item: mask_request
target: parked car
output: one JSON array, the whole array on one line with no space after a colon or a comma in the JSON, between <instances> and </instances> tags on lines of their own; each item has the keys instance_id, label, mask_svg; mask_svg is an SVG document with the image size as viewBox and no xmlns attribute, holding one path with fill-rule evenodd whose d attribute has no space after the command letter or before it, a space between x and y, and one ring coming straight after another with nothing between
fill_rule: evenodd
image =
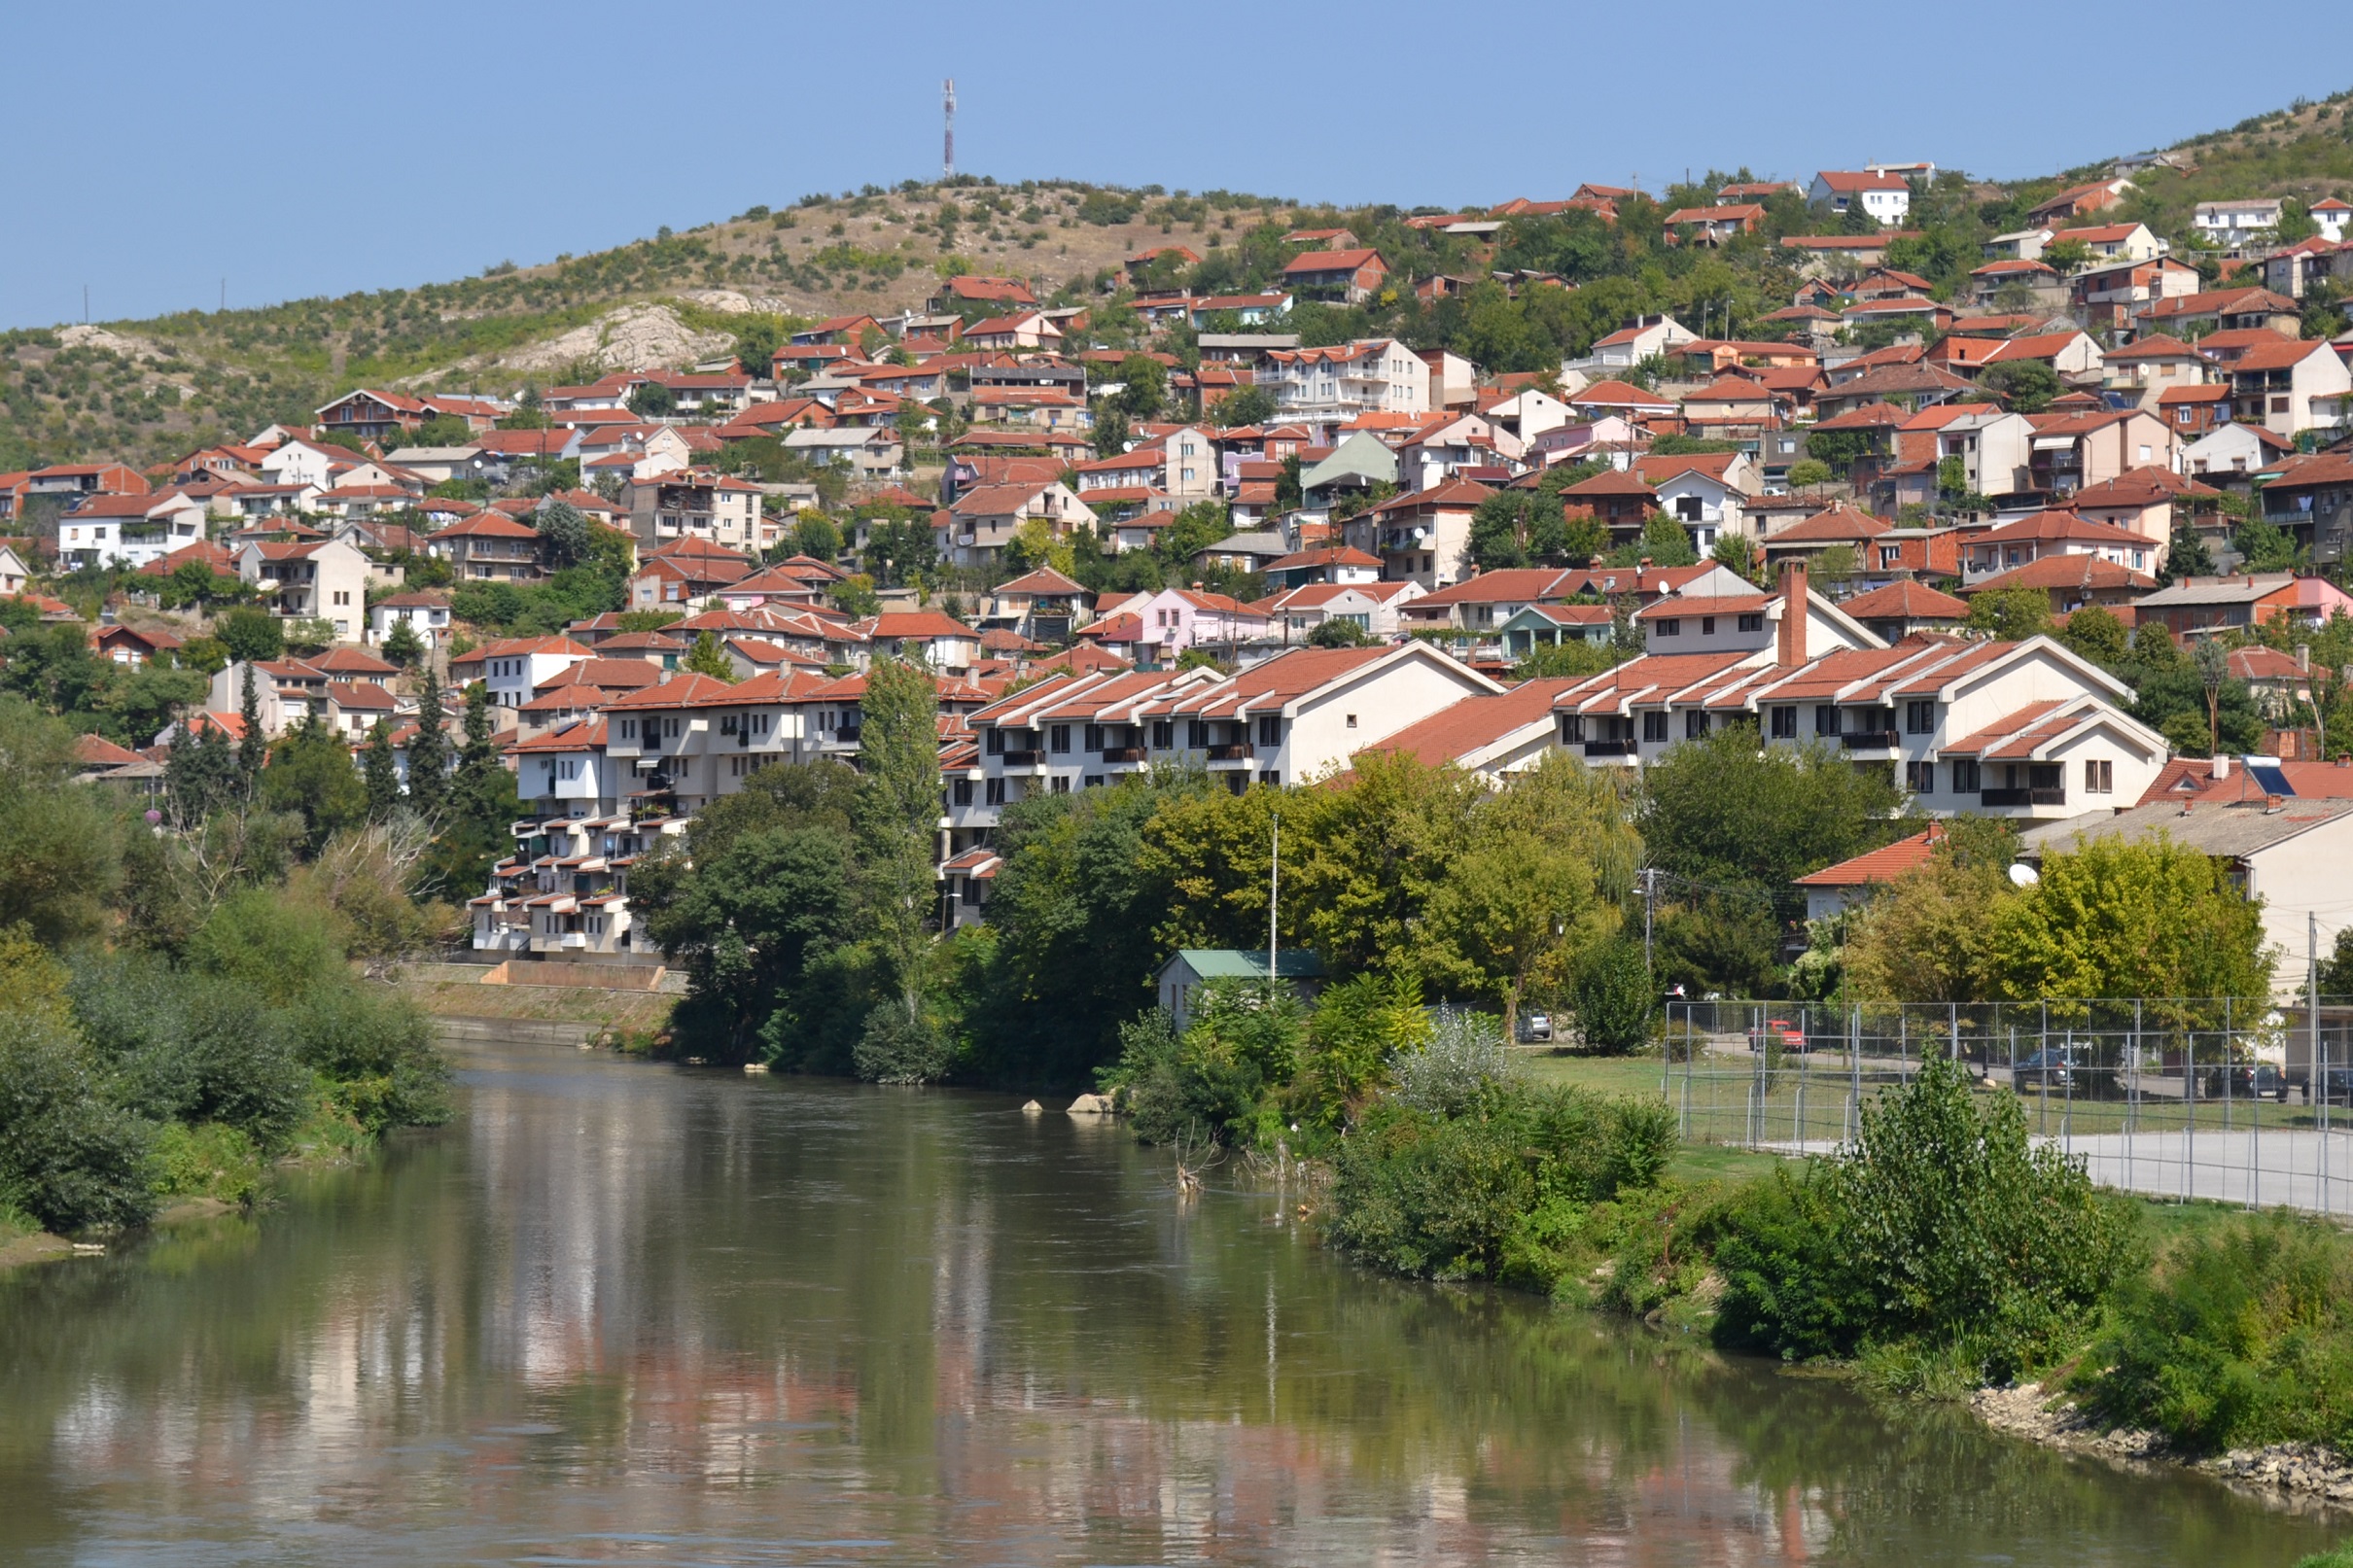
<instances>
[{"instance_id":1,"label":"parked car","mask_svg":"<svg viewBox=\"0 0 2353 1568\"><path fill-rule=\"evenodd\" d=\"M2065 1093L2074 1087L2077 1064L2071 1053L2063 1047L2044 1047L2016 1062L2013 1072L2013 1088L2021 1090L2030 1086L2042 1088L2045 1092Z\"/></svg>"},{"instance_id":2,"label":"parked car","mask_svg":"<svg viewBox=\"0 0 2353 1568\"><path fill-rule=\"evenodd\" d=\"M2280 1069L2270 1063L2234 1065L2200 1077L2199 1094L2206 1098L2284 1098L2286 1081ZM2340 1069L2331 1069L2333 1079Z\"/></svg>"},{"instance_id":3,"label":"parked car","mask_svg":"<svg viewBox=\"0 0 2353 1568\"><path fill-rule=\"evenodd\" d=\"M1521 1013L1518 1020L1518 1038L1523 1043L1550 1043L1554 1037L1553 1022L1547 1012Z\"/></svg>"}]
</instances>

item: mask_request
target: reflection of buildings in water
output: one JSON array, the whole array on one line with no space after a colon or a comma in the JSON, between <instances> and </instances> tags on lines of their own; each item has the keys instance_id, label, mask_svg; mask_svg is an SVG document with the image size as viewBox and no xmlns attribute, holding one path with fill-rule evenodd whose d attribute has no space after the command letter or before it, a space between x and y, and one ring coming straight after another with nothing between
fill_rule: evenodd
<instances>
[{"instance_id":1,"label":"reflection of buildings in water","mask_svg":"<svg viewBox=\"0 0 2353 1568\"><path fill-rule=\"evenodd\" d=\"M401 1193L395 1213L288 1295L279 1383L126 1390L96 1382L55 1424L56 1448L76 1469L147 1472L154 1511L230 1517L261 1536L310 1518L397 1531L419 1561L628 1533L762 1541L799 1532L897 1543L907 1554L1019 1560L1069 1553L1418 1563L1562 1555L1587 1562L1800 1560L1824 1538L1823 1514L1743 1482L1738 1450L1695 1419L1669 1464L1632 1473L1603 1441L1567 1454L1530 1440L1540 1421L1478 1431L1442 1412L1401 1441L1366 1411L1334 1418L1313 1409L1317 1380L1354 1377L1346 1327L1269 1296L1267 1328L1199 1341L1198 1364L1071 1322L1138 1299L1108 1291L1082 1244L1051 1257L1065 1278L1026 1294L1040 1234L1110 1209L1137 1243L1124 1288L1177 1296L1220 1282L1184 1276L1193 1251L1247 1244L1214 1228L1250 1222L1207 1211L1184 1218L1106 1165L1093 1193L1023 1209L947 1137L923 1161L880 1137L881 1114L804 1152L756 1092L591 1063L526 1063L478 1085L443 1170ZM843 1205L803 1240L758 1205L810 1187L812 1167L862 1147L860 1167L832 1172ZM784 1278L796 1294L750 1311L745 1295L778 1292ZM1106 1369L1056 1356L1133 1356Z\"/></svg>"}]
</instances>

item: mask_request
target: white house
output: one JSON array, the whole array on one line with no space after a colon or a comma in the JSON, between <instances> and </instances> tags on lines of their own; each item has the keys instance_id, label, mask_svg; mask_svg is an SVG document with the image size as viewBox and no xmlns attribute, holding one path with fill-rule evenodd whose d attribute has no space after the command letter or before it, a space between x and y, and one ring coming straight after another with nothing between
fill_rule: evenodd
<instances>
[{"instance_id":1,"label":"white house","mask_svg":"<svg viewBox=\"0 0 2353 1568\"><path fill-rule=\"evenodd\" d=\"M2277 227L2282 218L2282 201L2275 196L2232 200L2217 200L2198 203L2193 217L2194 225L2200 234L2214 245L2227 249L2241 247L2259 235Z\"/></svg>"},{"instance_id":2,"label":"white house","mask_svg":"<svg viewBox=\"0 0 2353 1568\"><path fill-rule=\"evenodd\" d=\"M369 640L379 645L390 636L395 625L406 623L427 648L437 647L446 638L450 623L449 607L447 595L431 591L416 591L394 595L378 601L369 609Z\"/></svg>"},{"instance_id":3,"label":"white house","mask_svg":"<svg viewBox=\"0 0 2353 1568\"><path fill-rule=\"evenodd\" d=\"M1809 205L1841 214L1858 208L1886 227L1898 226L1908 214L1911 192L1909 184L1901 175L1882 171L1818 171L1808 190Z\"/></svg>"},{"instance_id":4,"label":"white house","mask_svg":"<svg viewBox=\"0 0 2353 1568\"><path fill-rule=\"evenodd\" d=\"M305 541L249 541L235 557L241 579L262 589L266 607L282 617L325 620L332 625L336 640L355 640L367 625L365 594L371 565L362 552L340 540Z\"/></svg>"},{"instance_id":5,"label":"white house","mask_svg":"<svg viewBox=\"0 0 2353 1568\"><path fill-rule=\"evenodd\" d=\"M1366 412L1422 413L1431 410L1431 367L1414 351L1396 339L1373 339L1327 347L1270 351L1258 371L1256 384L1267 389L1275 400L1279 419L1341 423Z\"/></svg>"},{"instance_id":6,"label":"white house","mask_svg":"<svg viewBox=\"0 0 2353 1568\"><path fill-rule=\"evenodd\" d=\"M143 567L206 537L206 505L175 491L162 494L96 494L57 520L57 551L61 565L73 569L101 566Z\"/></svg>"}]
</instances>

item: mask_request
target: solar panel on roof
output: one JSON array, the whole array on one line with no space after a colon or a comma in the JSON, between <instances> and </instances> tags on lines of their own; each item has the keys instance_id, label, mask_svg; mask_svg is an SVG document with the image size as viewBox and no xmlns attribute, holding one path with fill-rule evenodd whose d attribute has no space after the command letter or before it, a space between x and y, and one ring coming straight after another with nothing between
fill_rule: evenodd
<instances>
[{"instance_id":1,"label":"solar panel on roof","mask_svg":"<svg viewBox=\"0 0 2353 1568\"><path fill-rule=\"evenodd\" d=\"M2242 759L2249 779L2267 795L2292 797L2297 794L2277 759L2249 756Z\"/></svg>"}]
</instances>

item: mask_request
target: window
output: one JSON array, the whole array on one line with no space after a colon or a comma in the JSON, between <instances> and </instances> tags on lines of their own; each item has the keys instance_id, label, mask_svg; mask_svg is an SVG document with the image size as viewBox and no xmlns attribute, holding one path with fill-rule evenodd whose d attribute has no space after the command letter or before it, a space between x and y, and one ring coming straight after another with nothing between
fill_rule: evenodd
<instances>
[{"instance_id":1,"label":"window","mask_svg":"<svg viewBox=\"0 0 2353 1568\"><path fill-rule=\"evenodd\" d=\"M1701 635L1704 637L1713 637L1715 630L1715 616L1703 616L1701 623Z\"/></svg>"},{"instance_id":2,"label":"window","mask_svg":"<svg viewBox=\"0 0 2353 1568\"><path fill-rule=\"evenodd\" d=\"M1668 739L1668 714L1664 711L1655 711L1642 714L1642 740L1651 743L1663 743Z\"/></svg>"},{"instance_id":3,"label":"window","mask_svg":"<svg viewBox=\"0 0 2353 1568\"><path fill-rule=\"evenodd\" d=\"M1203 749L1209 745L1207 721L1189 718L1186 722L1186 746L1188 749Z\"/></svg>"},{"instance_id":4,"label":"window","mask_svg":"<svg viewBox=\"0 0 2353 1568\"><path fill-rule=\"evenodd\" d=\"M1797 735L1797 719L1798 710L1794 707L1774 707L1770 711L1771 716L1770 736L1774 739L1795 739Z\"/></svg>"},{"instance_id":5,"label":"window","mask_svg":"<svg viewBox=\"0 0 2353 1568\"><path fill-rule=\"evenodd\" d=\"M1089 751L1100 752L1105 747L1105 730L1103 725L1090 723L1084 726L1083 741L1083 749Z\"/></svg>"},{"instance_id":6,"label":"window","mask_svg":"<svg viewBox=\"0 0 2353 1568\"><path fill-rule=\"evenodd\" d=\"M1070 793L1071 782L1067 776L1057 776L1052 779L1050 784L1050 792L1057 794Z\"/></svg>"},{"instance_id":7,"label":"window","mask_svg":"<svg viewBox=\"0 0 2353 1568\"><path fill-rule=\"evenodd\" d=\"M1680 618L1665 618L1656 623L1656 635L1663 638L1680 636Z\"/></svg>"},{"instance_id":8,"label":"window","mask_svg":"<svg viewBox=\"0 0 2353 1568\"><path fill-rule=\"evenodd\" d=\"M1934 732L1936 720L1936 703L1932 700L1907 700L1905 707L1905 728L1908 735L1928 735Z\"/></svg>"},{"instance_id":9,"label":"window","mask_svg":"<svg viewBox=\"0 0 2353 1568\"><path fill-rule=\"evenodd\" d=\"M1740 633L1755 633L1764 631L1765 616L1760 613L1743 613L1738 616L1738 628Z\"/></svg>"},{"instance_id":10,"label":"window","mask_svg":"<svg viewBox=\"0 0 2353 1568\"><path fill-rule=\"evenodd\" d=\"M1071 749L1071 726L1066 723L1049 726L1049 751L1058 754L1068 753Z\"/></svg>"},{"instance_id":11,"label":"window","mask_svg":"<svg viewBox=\"0 0 2353 1568\"><path fill-rule=\"evenodd\" d=\"M1257 744L1264 747L1280 747L1282 737L1282 722L1280 715L1262 715L1256 722Z\"/></svg>"},{"instance_id":12,"label":"window","mask_svg":"<svg viewBox=\"0 0 2353 1568\"><path fill-rule=\"evenodd\" d=\"M1354 730L1357 726L1357 715L1353 713L1345 714L1346 728Z\"/></svg>"},{"instance_id":13,"label":"window","mask_svg":"<svg viewBox=\"0 0 2353 1568\"><path fill-rule=\"evenodd\" d=\"M972 804L972 782L966 778L951 782L951 799L953 806L967 807Z\"/></svg>"},{"instance_id":14,"label":"window","mask_svg":"<svg viewBox=\"0 0 2353 1568\"><path fill-rule=\"evenodd\" d=\"M1703 738L1708 730L1708 715L1703 710L1693 709L1686 712L1684 729L1685 738L1694 740Z\"/></svg>"},{"instance_id":15,"label":"window","mask_svg":"<svg viewBox=\"0 0 2353 1568\"><path fill-rule=\"evenodd\" d=\"M1820 737L1835 737L1840 733L1841 727L1840 710L1834 705L1817 705L1814 710L1814 733Z\"/></svg>"},{"instance_id":16,"label":"window","mask_svg":"<svg viewBox=\"0 0 2353 1568\"><path fill-rule=\"evenodd\" d=\"M1560 741L1563 746L1581 745L1584 739L1583 716L1576 714L1563 714L1559 716Z\"/></svg>"},{"instance_id":17,"label":"window","mask_svg":"<svg viewBox=\"0 0 2353 1568\"><path fill-rule=\"evenodd\" d=\"M2091 793L2113 793L2113 761L2106 759L2087 759L2085 763L2085 789Z\"/></svg>"},{"instance_id":18,"label":"window","mask_svg":"<svg viewBox=\"0 0 2353 1568\"><path fill-rule=\"evenodd\" d=\"M1003 749L1003 733L993 725L985 731L984 752L989 755L1002 755Z\"/></svg>"},{"instance_id":19,"label":"window","mask_svg":"<svg viewBox=\"0 0 2353 1568\"><path fill-rule=\"evenodd\" d=\"M984 803L990 807L1002 806L1005 798L1005 781L1001 778L989 778L984 780Z\"/></svg>"},{"instance_id":20,"label":"window","mask_svg":"<svg viewBox=\"0 0 2353 1568\"><path fill-rule=\"evenodd\" d=\"M1951 791L1956 794L1976 793L1981 789L1981 774L1979 761L1972 758L1953 759L1950 765L1950 782Z\"/></svg>"},{"instance_id":21,"label":"window","mask_svg":"<svg viewBox=\"0 0 2353 1568\"><path fill-rule=\"evenodd\" d=\"M1083 787L1088 788L1102 787L1106 781L1106 775L1086 775L1083 780Z\"/></svg>"},{"instance_id":22,"label":"window","mask_svg":"<svg viewBox=\"0 0 2353 1568\"><path fill-rule=\"evenodd\" d=\"M1174 722L1169 720L1153 720L1150 729L1150 745L1154 749L1163 750L1172 749L1174 743Z\"/></svg>"},{"instance_id":23,"label":"window","mask_svg":"<svg viewBox=\"0 0 2353 1568\"><path fill-rule=\"evenodd\" d=\"M1908 761L1905 765L1905 783L1907 789L1914 793L1925 795L1934 793L1934 763L1925 761Z\"/></svg>"}]
</instances>

